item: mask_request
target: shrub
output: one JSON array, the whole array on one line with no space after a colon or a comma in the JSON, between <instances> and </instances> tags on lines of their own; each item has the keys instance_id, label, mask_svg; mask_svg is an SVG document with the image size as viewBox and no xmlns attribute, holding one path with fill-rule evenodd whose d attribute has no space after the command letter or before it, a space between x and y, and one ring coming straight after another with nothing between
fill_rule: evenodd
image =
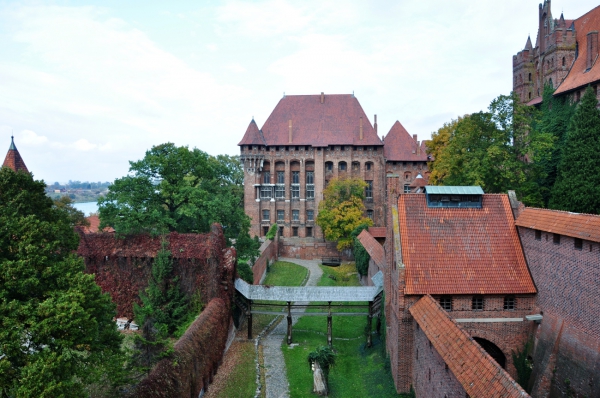
<instances>
[{"instance_id":1,"label":"shrub","mask_svg":"<svg viewBox=\"0 0 600 398\"><path fill-rule=\"evenodd\" d=\"M250 266L247 262L239 260L237 266L237 272L240 278L250 284L254 283L253 282L253 274L252 270Z\"/></svg>"},{"instance_id":2,"label":"shrub","mask_svg":"<svg viewBox=\"0 0 600 398\"><path fill-rule=\"evenodd\" d=\"M278 227L277 224L273 224L270 228L267 234L266 234L265 238L269 240L273 240L275 238L277 231Z\"/></svg>"}]
</instances>

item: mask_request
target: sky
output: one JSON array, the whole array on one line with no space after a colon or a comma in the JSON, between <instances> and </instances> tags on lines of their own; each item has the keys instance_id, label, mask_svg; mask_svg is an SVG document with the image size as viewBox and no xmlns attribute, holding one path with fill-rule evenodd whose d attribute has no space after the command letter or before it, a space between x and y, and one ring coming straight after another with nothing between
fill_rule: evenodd
<instances>
[{"instance_id":1,"label":"sky","mask_svg":"<svg viewBox=\"0 0 600 398\"><path fill-rule=\"evenodd\" d=\"M212 155L240 153L237 145L253 117L260 128L284 94L354 93L372 122L374 113L378 116L379 135L385 135L397 119L420 141L457 116L485 110L493 98L510 92L512 85L512 56L524 48L528 34L536 44L539 0L371 1L268 0L258 1L77 1L0 1L0 159L9 148L11 134L30 172L47 183L73 181L112 181L127 174L130 161L140 160L151 146L167 142L196 147ZM598 5L597 0L553 0L553 17L577 18Z\"/></svg>"}]
</instances>

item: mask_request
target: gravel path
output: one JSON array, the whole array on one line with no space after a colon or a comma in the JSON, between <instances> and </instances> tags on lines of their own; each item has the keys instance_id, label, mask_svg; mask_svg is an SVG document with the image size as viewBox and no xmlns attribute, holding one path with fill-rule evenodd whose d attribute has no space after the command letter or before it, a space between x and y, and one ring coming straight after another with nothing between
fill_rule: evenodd
<instances>
[{"instance_id":1,"label":"gravel path","mask_svg":"<svg viewBox=\"0 0 600 398\"><path fill-rule=\"evenodd\" d=\"M284 358L281 348L282 343L287 336L287 323L284 318L271 332L260 341L263 348L266 384L266 398L280 398L289 397L289 384L288 384ZM319 266L317 260L304 260L289 258L279 258L280 261L285 261L301 265L309 270L309 278L304 286L316 286L322 275L322 271ZM299 316L293 316L293 323L295 324ZM306 303L296 303L299 304L308 304Z\"/></svg>"}]
</instances>

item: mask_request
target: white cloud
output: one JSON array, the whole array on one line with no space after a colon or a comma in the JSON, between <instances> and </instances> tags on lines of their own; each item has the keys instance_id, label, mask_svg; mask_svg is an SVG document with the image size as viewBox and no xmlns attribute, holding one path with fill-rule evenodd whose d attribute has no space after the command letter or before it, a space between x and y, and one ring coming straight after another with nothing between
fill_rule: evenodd
<instances>
[{"instance_id":1,"label":"white cloud","mask_svg":"<svg viewBox=\"0 0 600 398\"><path fill-rule=\"evenodd\" d=\"M29 130L23 130L20 134L19 139L20 143L26 145L30 145L35 146L42 145L48 143L48 139L46 136L42 136L37 134L33 131Z\"/></svg>"},{"instance_id":2,"label":"white cloud","mask_svg":"<svg viewBox=\"0 0 600 398\"><path fill-rule=\"evenodd\" d=\"M90 143L88 140L84 139L79 139L71 146L75 149L81 151L89 151L98 147L96 146L98 145Z\"/></svg>"}]
</instances>

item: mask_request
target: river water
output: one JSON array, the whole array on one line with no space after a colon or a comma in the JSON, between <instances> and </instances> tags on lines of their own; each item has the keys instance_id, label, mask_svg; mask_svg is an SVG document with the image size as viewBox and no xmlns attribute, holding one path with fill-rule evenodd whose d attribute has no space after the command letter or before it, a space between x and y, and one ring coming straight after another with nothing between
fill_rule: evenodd
<instances>
[{"instance_id":1,"label":"river water","mask_svg":"<svg viewBox=\"0 0 600 398\"><path fill-rule=\"evenodd\" d=\"M90 215L90 213L94 213L98 212L98 207L97 202L85 202L81 203L74 203L73 206L77 209L83 212L86 217Z\"/></svg>"}]
</instances>

